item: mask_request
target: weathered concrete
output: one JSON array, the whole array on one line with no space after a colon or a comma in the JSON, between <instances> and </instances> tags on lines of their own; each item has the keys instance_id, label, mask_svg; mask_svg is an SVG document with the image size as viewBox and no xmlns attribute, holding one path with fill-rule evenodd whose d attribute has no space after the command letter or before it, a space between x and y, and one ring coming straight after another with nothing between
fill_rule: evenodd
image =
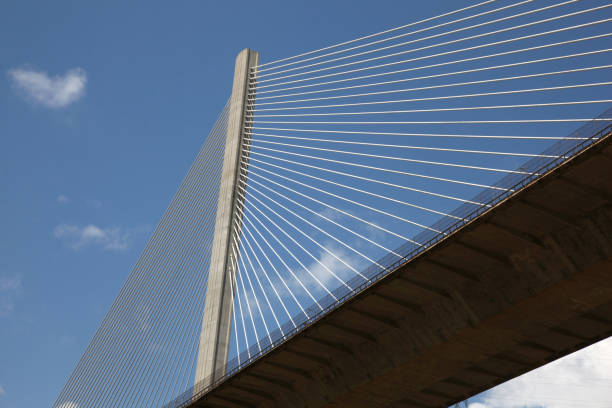
<instances>
[{"instance_id":1,"label":"weathered concrete","mask_svg":"<svg viewBox=\"0 0 612 408\"><path fill-rule=\"evenodd\" d=\"M190 406L199 407L445 407L597 341L612 335L612 137L609 133L598 143L410 262L304 330L281 346L225 381Z\"/></svg>"},{"instance_id":2,"label":"weathered concrete","mask_svg":"<svg viewBox=\"0 0 612 408\"><path fill-rule=\"evenodd\" d=\"M224 375L228 357L232 314L232 270L228 267L232 226L235 218L239 220L236 208L242 206L242 200L236 192L237 186L245 176L240 164L248 90L250 68L256 66L258 61L258 53L245 48L237 57L231 99L223 166L220 185L213 245L211 256L205 308L203 318L195 380L199 388L207 385L203 380L207 378L213 381L215 376Z\"/></svg>"}]
</instances>

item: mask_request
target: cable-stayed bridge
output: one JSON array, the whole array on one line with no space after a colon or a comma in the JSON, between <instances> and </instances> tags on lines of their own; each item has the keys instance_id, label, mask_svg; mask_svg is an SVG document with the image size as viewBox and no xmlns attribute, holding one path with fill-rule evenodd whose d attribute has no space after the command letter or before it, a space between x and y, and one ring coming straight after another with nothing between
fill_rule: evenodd
<instances>
[{"instance_id":1,"label":"cable-stayed bridge","mask_svg":"<svg viewBox=\"0 0 612 408\"><path fill-rule=\"evenodd\" d=\"M612 4L604 1L488 1L276 61L260 61L259 53L246 49L238 55L231 96L117 297L55 403L58 408L103 407L270 407L275 406L440 407L452 404L612 334L612 149L611 68Z\"/></svg>"}]
</instances>

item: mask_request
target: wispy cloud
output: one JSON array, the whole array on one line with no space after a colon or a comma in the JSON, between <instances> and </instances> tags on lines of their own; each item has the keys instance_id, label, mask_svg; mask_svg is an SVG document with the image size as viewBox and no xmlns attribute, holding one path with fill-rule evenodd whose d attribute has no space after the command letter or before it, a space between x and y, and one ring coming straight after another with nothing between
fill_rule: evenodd
<instances>
[{"instance_id":1,"label":"wispy cloud","mask_svg":"<svg viewBox=\"0 0 612 408\"><path fill-rule=\"evenodd\" d=\"M349 260L347 254L341 249L329 243L325 247L329 252L322 250L318 253L317 259L312 262L308 268L309 270L317 279L320 282L327 288L332 291L338 287L342 286L342 282L346 281L349 270L345 263ZM320 287L320 284L313 287L316 288Z\"/></svg>"},{"instance_id":2,"label":"wispy cloud","mask_svg":"<svg viewBox=\"0 0 612 408\"><path fill-rule=\"evenodd\" d=\"M243 330L247 331L250 347L254 344L253 330L248 322L252 318L256 327L258 339L262 339L267 335L261 322L262 314L271 333L277 328L271 308L272 307L281 325L287 321L287 314L294 317L301 308L314 308L313 303L308 293L318 300L328 294L325 288L332 292L346 281L356 275L346 264L356 268L359 264L359 260L342 248L330 241L321 241L324 248L309 248L313 255L309 260L301 259L304 268L296 264L294 269L288 266L278 265L277 271L280 277L271 270L262 270L258 262L249 262L249 257L242 258L239 263L240 268L236 276L236 283L237 287L234 307L241 323L245 321L246 329L238 323L240 351L244 351ZM272 306L270 308L261 291L265 290ZM274 289L267 284L269 278ZM294 295L299 305L295 304ZM280 301L285 306L280 308ZM256 276L260 277L259 283ZM282 299L278 302L278 296Z\"/></svg>"},{"instance_id":3,"label":"wispy cloud","mask_svg":"<svg viewBox=\"0 0 612 408\"><path fill-rule=\"evenodd\" d=\"M13 291L17 290L21 288L21 277L20 275L16 275L10 278L0 278L0 291Z\"/></svg>"},{"instance_id":4,"label":"wispy cloud","mask_svg":"<svg viewBox=\"0 0 612 408\"><path fill-rule=\"evenodd\" d=\"M29 99L36 103L49 108L62 108L80 99L84 94L87 81L87 76L85 71L80 68L75 68L67 71L64 75L50 76L46 72L20 68L16 68L8 71L8 76L10 81L17 90Z\"/></svg>"},{"instance_id":5,"label":"wispy cloud","mask_svg":"<svg viewBox=\"0 0 612 408\"><path fill-rule=\"evenodd\" d=\"M59 337L59 344L63 345L64 346L73 346L76 342L76 337L72 335L68 334L64 334Z\"/></svg>"},{"instance_id":6,"label":"wispy cloud","mask_svg":"<svg viewBox=\"0 0 612 408\"><path fill-rule=\"evenodd\" d=\"M101 228L92 224L82 226L67 224L61 224L56 227L54 231L54 236L68 243L72 248L76 250L89 245L96 245L108 250L117 250L119 251L128 249L130 242L131 233L119 227Z\"/></svg>"},{"instance_id":7,"label":"wispy cloud","mask_svg":"<svg viewBox=\"0 0 612 408\"><path fill-rule=\"evenodd\" d=\"M297 265L293 272L302 282L307 289L316 298L326 295L328 290L332 292L354 276L354 272L346 265L350 265L357 270L359 270L359 260L339 246L332 242L328 241L321 244L327 251L320 248L312 249L316 259L311 259L305 264L306 270ZM293 278L289 278L287 281L289 288L299 296L304 294L304 288ZM285 292L282 287L277 287L283 292ZM307 258L302 258L303 263Z\"/></svg>"},{"instance_id":8,"label":"wispy cloud","mask_svg":"<svg viewBox=\"0 0 612 408\"><path fill-rule=\"evenodd\" d=\"M5 395L6 393L6 392L3 386L1 384L0 387L0 397Z\"/></svg>"},{"instance_id":9,"label":"wispy cloud","mask_svg":"<svg viewBox=\"0 0 612 408\"><path fill-rule=\"evenodd\" d=\"M0 317L4 317L9 316L13 312L14 306L15 296L22 286L21 279L21 275L16 275L12 277L0 277Z\"/></svg>"},{"instance_id":10,"label":"wispy cloud","mask_svg":"<svg viewBox=\"0 0 612 408\"><path fill-rule=\"evenodd\" d=\"M67 204L71 202L70 198L62 194L59 194L56 199L57 203L62 204Z\"/></svg>"},{"instance_id":11,"label":"wispy cloud","mask_svg":"<svg viewBox=\"0 0 612 408\"><path fill-rule=\"evenodd\" d=\"M102 203L100 200L92 199L90 200L88 200L87 203L92 207L96 209L97 209L101 208L103 204Z\"/></svg>"},{"instance_id":12,"label":"wispy cloud","mask_svg":"<svg viewBox=\"0 0 612 408\"><path fill-rule=\"evenodd\" d=\"M565 357L494 388L485 393L480 404L470 404L469 408L565 408L569 406L587 406L591 408L609 408L612 400L610 395L610 373L612 373L612 339L607 339L575 353Z\"/></svg>"}]
</instances>

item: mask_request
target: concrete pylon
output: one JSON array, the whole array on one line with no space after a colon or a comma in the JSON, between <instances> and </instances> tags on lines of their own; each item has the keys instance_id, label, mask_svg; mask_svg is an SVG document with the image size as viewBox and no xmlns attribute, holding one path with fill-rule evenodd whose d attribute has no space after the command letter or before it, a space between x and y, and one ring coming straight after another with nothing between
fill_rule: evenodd
<instances>
[{"instance_id":1,"label":"concrete pylon","mask_svg":"<svg viewBox=\"0 0 612 408\"><path fill-rule=\"evenodd\" d=\"M237 184L245 182L246 174L240 165L247 101L249 94L249 71L258 64L259 53L244 48L236 58L234 79L231 98L223 166L220 183L217 211L210 265L205 306L203 317L195 379L195 392L207 386L225 373L227 367L233 311L232 281L234 277L230 265L232 226L236 219L241 226L241 218L235 209L243 207L243 200L237 193Z\"/></svg>"}]
</instances>

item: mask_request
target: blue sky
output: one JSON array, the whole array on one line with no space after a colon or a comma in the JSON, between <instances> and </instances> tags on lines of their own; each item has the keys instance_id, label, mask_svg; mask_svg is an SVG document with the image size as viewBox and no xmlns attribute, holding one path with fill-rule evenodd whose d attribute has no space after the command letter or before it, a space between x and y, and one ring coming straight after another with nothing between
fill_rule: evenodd
<instances>
[{"instance_id":1,"label":"blue sky","mask_svg":"<svg viewBox=\"0 0 612 408\"><path fill-rule=\"evenodd\" d=\"M0 209L0 381L0 408L51 406L145 244L229 96L235 55L246 46L260 51L266 61L388 28L464 6L466 2L452 1L405 2L391 1L303 1L223 2L89 1L38 2L24 0L3 2L0 6ZM594 355L605 352L612 359L610 347L601 346Z\"/></svg>"}]
</instances>

